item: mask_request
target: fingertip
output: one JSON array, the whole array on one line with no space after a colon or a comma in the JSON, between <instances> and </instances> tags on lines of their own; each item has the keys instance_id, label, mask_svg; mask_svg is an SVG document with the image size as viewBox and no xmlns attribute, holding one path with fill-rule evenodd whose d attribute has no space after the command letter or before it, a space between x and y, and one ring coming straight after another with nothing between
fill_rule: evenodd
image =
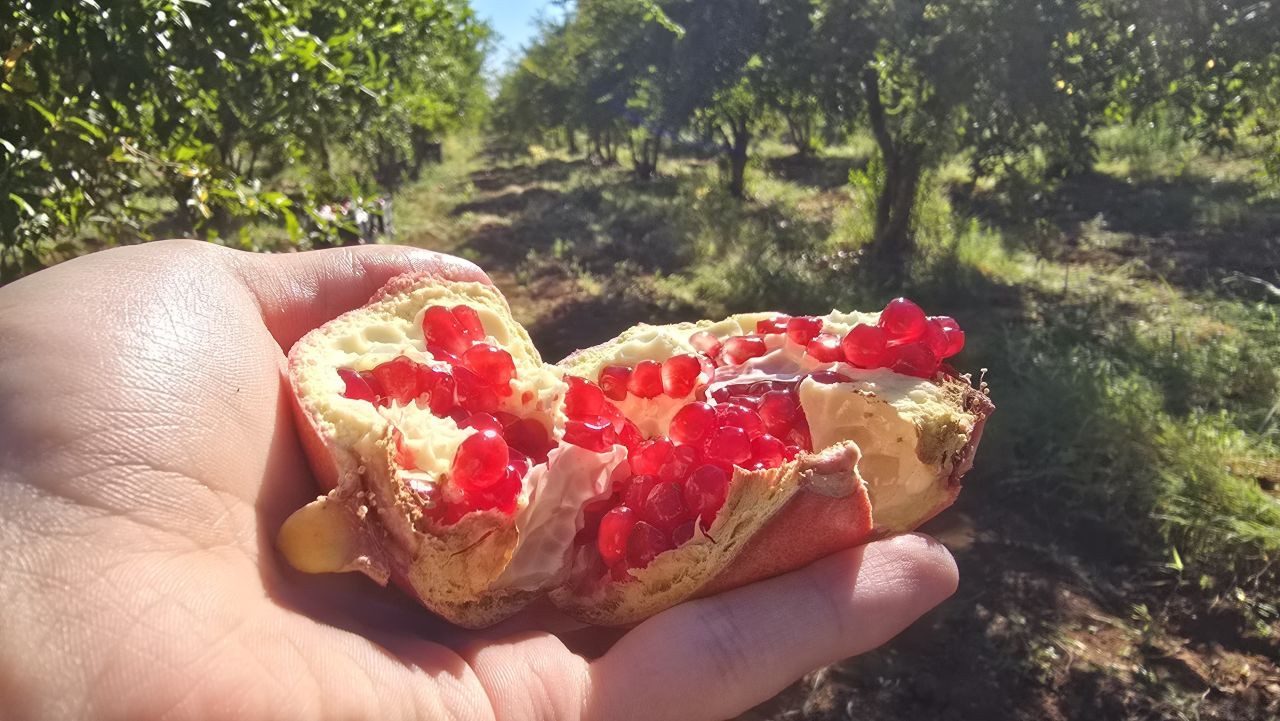
<instances>
[{"instance_id":1,"label":"fingertip","mask_svg":"<svg viewBox=\"0 0 1280 721\"><path fill-rule=\"evenodd\" d=\"M933 606L954 594L958 587L959 580L958 569L954 558L946 546L934 538L923 533L907 533L868 544L867 549L872 556L871 562L889 563L897 566L898 583L912 586L918 589L922 595L935 599Z\"/></svg>"}]
</instances>

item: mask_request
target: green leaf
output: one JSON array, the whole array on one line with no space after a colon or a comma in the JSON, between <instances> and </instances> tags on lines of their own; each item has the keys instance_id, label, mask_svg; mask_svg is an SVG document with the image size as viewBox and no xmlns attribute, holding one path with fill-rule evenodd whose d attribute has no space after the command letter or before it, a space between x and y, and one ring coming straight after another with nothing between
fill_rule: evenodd
<instances>
[{"instance_id":1,"label":"green leaf","mask_svg":"<svg viewBox=\"0 0 1280 721\"><path fill-rule=\"evenodd\" d=\"M93 137L103 141L107 140L107 135L102 129L82 118L70 116L65 119L71 123L75 124L86 130Z\"/></svg>"},{"instance_id":2,"label":"green leaf","mask_svg":"<svg viewBox=\"0 0 1280 721\"><path fill-rule=\"evenodd\" d=\"M57 116L48 109L33 99L26 99L25 102L43 116L50 126L55 126L57 123Z\"/></svg>"}]
</instances>

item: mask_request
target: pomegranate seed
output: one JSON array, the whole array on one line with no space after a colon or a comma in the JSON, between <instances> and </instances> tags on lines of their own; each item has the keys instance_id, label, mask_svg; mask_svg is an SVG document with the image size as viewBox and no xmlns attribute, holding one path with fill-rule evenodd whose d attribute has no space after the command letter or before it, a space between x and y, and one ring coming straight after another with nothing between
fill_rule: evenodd
<instances>
[{"instance_id":1,"label":"pomegranate seed","mask_svg":"<svg viewBox=\"0 0 1280 721\"><path fill-rule=\"evenodd\" d=\"M764 355L767 351L767 346L762 338L755 336L736 336L728 339L724 342L722 356L726 363L733 364L740 364L752 358Z\"/></svg>"},{"instance_id":2,"label":"pomegranate seed","mask_svg":"<svg viewBox=\"0 0 1280 721\"><path fill-rule=\"evenodd\" d=\"M453 480L465 492L483 489L494 485L504 477L509 458L508 445L497 432L490 430L483 430L466 437L459 446L455 454L452 465Z\"/></svg>"},{"instance_id":3,"label":"pomegranate seed","mask_svg":"<svg viewBox=\"0 0 1280 721\"><path fill-rule=\"evenodd\" d=\"M627 447L629 451L634 452L644 440L643 435L636 424L629 420L624 419L621 429L616 430L618 442Z\"/></svg>"},{"instance_id":4,"label":"pomegranate seed","mask_svg":"<svg viewBox=\"0 0 1280 721\"><path fill-rule=\"evenodd\" d=\"M631 568L625 558L623 560L609 567L609 576L614 582L625 583L633 580L633 576L630 575L629 570Z\"/></svg>"},{"instance_id":5,"label":"pomegranate seed","mask_svg":"<svg viewBox=\"0 0 1280 721\"><path fill-rule=\"evenodd\" d=\"M646 474L639 474L627 479L626 488L622 490L622 505L637 508L644 505L644 499L649 497L649 493L658 482L658 476Z\"/></svg>"},{"instance_id":6,"label":"pomegranate seed","mask_svg":"<svg viewBox=\"0 0 1280 721\"><path fill-rule=\"evenodd\" d=\"M939 358L948 358L958 353L963 349L965 341L965 335L955 320L948 316L938 316L930 319L930 324L941 329L946 342L941 351L936 352Z\"/></svg>"},{"instance_id":7,"label":"pomegranate seed","mask_svg":"<svg viewBox=\"0 0 1280 721\"><path fill-rule=\"evenodd\" d=\"M798 446L794 445L786 445L784 451L784 457L786 461L791 461L797 458L802 449Z\"/></svg>"},{"instance_id":8,"label":"pomegranate seed","mask_svg":"<svg viewBox=\"0 0 1280 721\"><path fill-rule=\"evenodd\" d=\"M503 411L499 411L493 414L504 429L521 419L519 417L511 413Z\"/></svg>"},{"instance_id":9,"label":"pomegranate seed","mask_svg":"<svg viewBox=\"0 0 1280 721\"><path fill-rule=\"evenodd\" d=\"M785 456L785 444L777 438L768 434L764 434L752 439L752 451L751 462L760 464L765 468L773 468L781 465Z\"/></svg>"},{"instance_id":10,"label":"pomegranate seed","mask_svg":"<svg viewBox=\"0 0 1280 721\"><path fill-rule=\"evenodd\" d=\"M459 426L461 427L474 428L477 430L491 430L502 436L503 428L501 424L493 415L486 413L474 413L467 417Z\"/></svg>"},{"instance_id":11,"label":"pomegranate seed","mask_svg":"<svg viewBox=\"0 0 1280 721\"><path fill-rule=\"evenodd\" d=\"M336 371L345 384L343 397L355 400L361 400L376 404L378 394L375 393L369 383L364 380L359 373L350 369L340 368Z\"/></svg>"},{"instance_id":12,"label":"pomegranate seed","mask_svg":"<svg viewBox=\"0 0 1280 721\"><path fill-rule=\"evenodd\" d=\"M645 474L631 476L623 494L623 504L638 509L643 505L653 487L659 482L656 476Z\"/></svg>"},{"instance_id":13,"label":"pomegranate seed","mask_svg":"<svg viewBox=\"0 0 1280 721\"><path fill-rule=\"evenodd\" d=\"M453 313L443 306L431 306L425 312L422 321L424 336L427 346L433 346L455 356L462 354L471 343L466 337L462 326Z\"/></svg>"},{"instance_id":14,"label":"pomegranate seed","mask_svg":"<svg viewBox=\"0 0 1280 721\"><path fill-rule=\"evenodd\" d=\"M719 403L724 403L729 401L732 399L734 391L732 386L721 386L710 394L712 399Z\"/></svg>"},{"instance_id":15,"label":"pomegranate seed","mask_svg":"<svg viewBox=\"0 0 1280 721\"><path fill-rule=\"evenodd\" d=\"M639 521L633 527L627 540L626 561L631 568L644 568L659 554L673 548L669 536L661 530L651 524L644 521Z\"/></svg>"},{"instance_id":16,"label":"pomegranate seed","mask_svg":"<svg viewBox=\"0 0 1280 721\"><path fill-rule=\"evenodd\" d=\"M684 406L672 418L669 428L669 434L672 439L683 444L695 443L703 439L712 429L715 425L716 413L709 404L702 402L695 402Z\"/></svg>"},{"instance_id":17,"label":"pomegranate seed","mask_svg":"<svg viewBox=\"0 0 1280 721\"><path fill-rule=\"evenodd\" d=\"M605 563L611 565L621 562L626 554L628 539L638 521L638 514L630 508L624 505L615 507L604 514L599 523L599 533L597 541L597 547Z\"/></svg>"},{"instance_id":18,"label":"pomegranate seed","mask_svg":"<svg viewBox=\"0 0 1280 721\"><path fill-rule=\"evenodd\" d=\"M652 360L643 360L635 366L628 384L628 390L638 397L647 399L655 397L662 393L663 388L661 375L661 364Z\"/></svg>"},{"instance_id":19,"label":"pomegranate seed","mask_svg":"<svg viewBox=\"0 0 1280 721\"><path fill-rule=\"evenodd\" d=\"M684 497L685 505L694 516L703 518L704 527L709 526L726 498L730 476L725 470L715 465L708 464L700 466L691 473L684 486Z\"/></svg>"},{"instance_id":20,"label":"pomegranate seed","mask_svg":"<svg viewBox=\"0 0 1280 721\"><path fill-rule=\"evenodd\" d=\"M688 515L683 496L683 491L679 483L672 482L660 482L651 489L643 504L639 509L641 518L663 530L668 532L687 519Z\"/></svg>"},{"instance_id":21,"label":"pomegranate seed","mask_svg":"<svg viewBox=\"0 0 1280 721\"><path fill-rule=\"evenodd\" d=\"M948 344L946 336L946 331L939 325L930 320L926 325L924 333L920 339L919 342L925 345L936 357L941 358L946 349Z\"/></svg>"},{"instance_id":22,"label":"pomegranate seed","mask_svg":"<svg viewBox=\"0 0 1280 721\"><path fill-rule=\"evenodd\" d=\"M605 452L609 450L616 438L616 434L609 419L602 416L568 420L565 425L564 441L596 452Z\"/></svg>"},{"instance_id":23,"label":"pomegranate seed","mask_svg":"<svg viewBox=\"0 0 1280 721\"><path fill-rule=\"evenodd\" d=\"M858 324L852 328L841 342L841 346L845 359L853 365L864 368L878 368L888 365L892 355L888 352L887 345L888 338L884 329L877 326L871 326L864 324Z\"/></svg>"},{"instance_id":24,"label":"pomegranate seed","mask_svg":"<svg viewBox=\"0 0 1280 721\"><path fill-rule=\"evenodd\" d=\"M698 331L690 336L689 341L691 346L703 354L713 358L719 355L722 348L722 343L715 335L708 331Z\"/></svg>"},{"instance_id":25,"label":"pomegranate seed","mask_svg":"<svg viewBox=\"0 0 1280 721\"><path fill-rule=\"evenodd\" d=\"M482 412L492 414L498 410L499 398L493 387L478 375L464 366L456 366L454 370L454 378L456 385L457 404L469 412Z\"/></svg>"},{"instance_id":26,"label":"pomegranate seed","mask_svg":"<svg viewBox=\"0 0 1280 721\"><path fill-rule=\"evenodd\" d=\"M539 463L545 461L550 450L556 447L545 426L534 418L517 419L505 428L504 435L509 445Z\"/></svg>"},{"instance_id":27,"label":"pomegranate seed","mask_svg":"<svg viewBox=\"0 0 1280 721\"><path fill-rule=\"evenodd\" d=\"M819 362L833 362L845 360L840 340L836 335L825 333L819 333L806 347L806 353Z\"/></svg>"},{"instance_id":28,"label":"pomegranate seed","mask_svg":"<svg viewBox=\"0 0 1280 721\"><path fill-rule=\"evenodd\" d=\"M799 316L791 318L787 323L786 332L789 340L801 346L807 346L823 329L823 320L819 318L810 316Z\"/></svg>"},{"instance_id":29,"label":"pomegranate seed","mask_svg":"<svg viewBox=\"0 0 1280 721\"><path fill-rule=\"evenodd\" d=\"M702 369L701 365L695 357L690 355L675 355L663 362L661 369L661 375L663 390L668 396L675 398L684 398L692 392Z\"/></svg>"},{"instance_id":30,"label":"pomegranate seed","mask_svg":"<svg viewBox=\"0 0 1280 721\"><path fill-rule=\"evenodd\" d=\"M598 379L599 386L607 398L617 401L625 400L627 396L628 386L632 373L631 369L621 366L606 366L600 372Z\"/></svg>"},{"instance_id":31,"label":"pomegranate seed","mask_svg":"<svg viewBox=\"0 0 1280 721\"><path fill-rule=\"evenodd\" d=\"M674 546L679 547L693 538L695 526L694 521L690 520L677 527L671 534L671 539Z\"/></svg>"},{"instance_id":32,"label":"pomegranate seed","mask_svg":"<svg viewBox=\"0 0 1280 721\"><path fill-rule=\"evenodd\" d=\"M444 362L451 366L456 366L461 363L460 359L455 355L438 346L427 345L426 349L428 353L433 359Z\"/></svg>"},{"instance_id":33,"label":"pomegranate seed","mask_svg":"<svg viewBox=\"0 0 1280 721\"><path fill-rule=\"evenodd\" d=\"M476 342L482 341L487 337L478 312L474 308L460 304L451 309L452 314L469 340Z\"/></svg>"},{"instance_id":34,"label":"pomegranate seed","mask_svg":"<svg viewBox=\"0 0 1280 721\"><path fill-rule=\"evenodd\" d=\"M385 362L375 367L372 371L373 377L377 379L385 395L390 400L398 402L403 405L411 403L419 394L417 364L406 356L400 356L392 360Z\"/></svg>"},{"instance_id":35,"label":"pomegranate seed","mask_svg":"<svg viewBox=\"0 0 1280 721\"><path fill-rule=\"evenodd\" d=\"M717 423L721 426L730 426L740 428L751 438L762 433L762 422L760 416L752 409L736 403L727 403L714 407Z\"/></svg>"},{"instance_id":36,"label":"pomegranate seed","mask_svg":"<svg viewBox=\"0 0 1280 721\"><path fill-rule=\"evenodd\" d=\"M517 498L521 490L524 472L509 465L504 470L502 478L492 487L473 491L466 494L466 501L475 510L482 510L495 509L507 514L514 513Z\"/></svg>"},{"instance_id":37,"label":"pomegranate seed","mask_svg":"<svg viewBox=\"0 0 1280 721\"><path fill-rule=\"evenodd\" d=\"M788 315L780 314L771 318L758 321L756 327L755 332L760 335L773 334L781 334L787 332L788 322L792 319Z\"/></svg>"},{"instance_id":38,"label":"pomegranate seed","mask_svg":"<svg viewBox=\"0 0 1280 721\"><path fill-rule=\"evenodd\" d=\"M893 349L896 356L891 368L894 372L917 377L928 378L932 376L938 368L939 360L923 341L899 346Z\"/></svg>"},{"instance_id":39,"label":"pomegranate seed","mask_svg":"<svg viewBox=\"0 0 1280 721\"><path fill-rule=\"evenodd\" d=\"M852 382L853 379L842 373L831 371L820 371L809 374L809 377L818 383L825 384L845 383Z\"/></svg>"},{"instance_id":40,"label":"pomegranate seed","mask_svg":"<svg viewBox=\"0 0 1280 721\"><path fill-rule=\"evenodd\" d=\"M808 451L812 449L812 441L809 427L806 419L802 417L787 433L783 440L789 445L797 446L804 451Z\"/></svg>"},{"instance_id":41,"label":"pomegranate seed","mask_svg":"<svg viewBox=\"0 0 1280 721\"><path fill-rule=\"evenodd\" d=\"M417 369L418 375L418 385L420 393L428 396L428 406L433 414L443 417L454 407L455 401L456 384L453 375L447 371L441 370L424 365L420 365Z\"/></svg>"},{"instance_id":42,"label":"pomegranate seed","mask_svg":"<svg viewBox=\"0 0 1280 721\"><path fill-rule=\"evenodd\" d=\"M761 398L758 408L759 417L765 429L773 435L782 435L793 423L799 410L799 405L795 393L790 390L773 390L764 394Z\"/></svg>"},{"instance_id":43,"label":"pomegranate seed","mask_svg":"<svg viewBox=\"0 0 1280 721\"><path fill-rule=\"evenodd\" d=\"M656 475L664 464L668 462L674 451L674 446L668 438L660 436L643 443L630 455L630 463L632 471L637 474L651 474Z\"/></svg>"},{"instance_id":44,"label":"pomegranate seed","mask_svg":"<svg viewBox=\"0 0 1280 721\"><path fill-rule=\"evenodd\" d=\"M698 459L697 449L689 445L676 446L671 455L658 471L659 480L666 482L683 480L691 467Z\"/></svg>"},{"instance_id":45,"label":"pomegranate seed","mask_svg":"<svg viewBox=\"0 0 1280 721\"><path fill-rule=\"evenodd\" d=\"M572 376L566 376L569 387L565 397L565 412L569 417L574 418L585 416L597 416L602 414L606 402L604 394L598 386L584 379Z\"/></svg>"},{"instance_id":46,"label":"pomegranate seed","mask_svg":"<svg viewBox=\"0 0 1280 721\"><path fill-rule=\"evenodd\" d=\"M590 541L597 541L598 539L600 525L604 515L615 507L617 500L616 495L587 503L583 509L583 525L575 537L576 542L584 543Z\"/></svg>"},{"instance_id":47,"label":"pomegranate seed","mask_svg":"<svg viewBox=\"0 0 1280 721\"><path fill-rule=\"evenodd\" d=\"M387 405L386 395L380 383L371 371L360 371L359 376L369 387L374 393L377 399L377 405Z\"/></svg>"},{"instance_id":48,"label":"pomegranate seed","mask_svg":"<svg viewBox=\"0 0 1280 721\"><path fill-rule=\"evenodd\" d=\"M927 322L925 315L922 309L913 302L903 297L892 299L886 306L879 317L878 326L884 329L887 334L888 339L896 343L903 343L915 340L923 335Z\"/></svg>"},{"instance_id":49,"label":"pomegranate seed","mask_svg":"<svg viewBox=\"0 0 1280 721\"><path fill-rule=\"evenodd\" d=\"M490 386L501 387L506 387L515 376L515 366L511 355L505 351L487 343L477 343L466 350L461 357L462 365L474 372Z\"/></svg>"},{"instance_id":50,"label":"pomegranate seed","mask_svg":"<svg viewBox=\"0 0 1280 721\"><path fill-rule=\"evenodd\" d=\"M619 430L626 419L615 405L606 402L602 406L600 415L610 420L615 431Z\"/></svg>"},{"instance_id":51,"label":"pomegranate seed","mask_svg":"<svg viewBox=\"0 0 1280 721\"><path fill-rule=\"evenodd\" d=\"M533 465L530 458L517 450L508 446L509 461L507 467L507 472L516 474L518 478L523 478L528 472Z\"/></svg>"},{"instance_id":52,"label":"pomegranate seed","mask_svg":"<svg viewBox=\"0 0 1280 721\"><path fill-rule=\"evenodd\" d=\"M716 430L707 443L706 452L707 457L712 460L720 460L730 464L740 464L749 459L751 452L750 439L744 430L734 426L725 426Z\"/></svg>"}]
</instances>

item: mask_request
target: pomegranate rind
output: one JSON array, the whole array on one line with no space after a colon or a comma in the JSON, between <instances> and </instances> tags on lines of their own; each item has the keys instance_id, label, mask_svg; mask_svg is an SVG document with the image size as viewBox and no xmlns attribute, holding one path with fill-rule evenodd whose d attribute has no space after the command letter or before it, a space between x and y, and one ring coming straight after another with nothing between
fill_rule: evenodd
<instances>
[{"instance_id":1,"label":"pomegranate rind","mask_svg":"<svg viewBox=\"0 0 1280 721\"><path fill-rule=\"evenodd\" d=\"M798 568L827 555L892 534L911 531L952 504L959 494L962 477L971 467L987 416L995 409L983 390L973 388L967 378L939 374L928 380L903 376L886 369L867 371L840 363L819 365L816 370L836 370L855 380L843 385L843 415L867 417L867 424L837 428L845 434L821 442L820 419L810 418L816 449L776 469L753 472L736 469L726 502L711 528L678 548L662 553L644 568L629 570L630 580L618 582L593 575L589 548L582 550L568 582L550 593L553 602L568 614L596 625L632 624L686 599L709 595ZM719 322L704 321L663 326L637 325L609 342L574 353L560 362L566 373L591 378L607 365L625 365L645 359L662 360L665 354L694 352L688 337L703 330L722 338L755 331L756 323L774 313L737 314ZM896 455L925 477L905 485L872 461L897 446ZM858 323L875 324L877 314L833 312L823 318L825 332L842 335ZM773 340L770 350L782 347L785 341ZM838 469L852 458L853 465L842 472ZM858 442L877 453L867 456ZM874 478L864 478L863 469L874 472Z\"/></svg>"},{"instance_id":2,"label":"pomegranate rind","mask_svg":"<svg viewBox=\"0 0 1280 721\"><path fill-rule=\"evenodd\" d=\"M518 371L513 395L504 402L522 405L522 415L543 415L556 436L564 422L560 411L565 385L554 368L543 363L526 331L511 317L506 301L497 290L487 284L448 282L427 274L410 274L393 279L366 304L305 335L290 351L288 369L302 445L318 482L329 492L300 511L283 526L276 543L287 561L307 572L361 571L379 583L393 581L431 610L457 625L474 628L489 626L517 611L542 589L493 587L509 563L519 537L512 516L495 511L472 512L445 529L424 518L423 504L410 483L414 475L399 465L393 421L397 413L413 414L425 432L403 443L436 444L435 455L448 459L466 433L453 420L428 417L424 409L376 409L372 404L342 397L343 385L335 370L340 366L361 369L403 354L428 362L421 330L422 311L432 305L466 305L479 311L490 338L511 355ZM527 488L517 500L518 510L527 503Z\"/></svg>"}]
</instances>

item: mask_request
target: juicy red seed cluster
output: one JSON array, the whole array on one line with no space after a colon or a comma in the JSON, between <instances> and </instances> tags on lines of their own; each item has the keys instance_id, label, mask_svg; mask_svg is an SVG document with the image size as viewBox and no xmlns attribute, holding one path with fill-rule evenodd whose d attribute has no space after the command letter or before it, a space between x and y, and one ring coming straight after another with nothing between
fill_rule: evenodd
<instances>
[{"instance_id":1,"label":"juicy red seed cluster","mask_svg":"<svg viewBox=\"0 0 1280 721\"><path fill-rule=\"evenodd\" d=\"M522 481L533 464L544 462L554 444L546 427L537 420L499 411L500 399L512 395L511 382L516 376L514 361L508 352L485 342L486 336L479 315L469 306L431 306L424 312L423 329L428 352L448 368L427 366L402 355L364 372L343 368L336 371L345 384L344 397L369 402L377 406L402 405L418 402L439 417L451 417L460 427L477 429L459 445L451 465L451 480L463 493L462 502L452 503L441 500L427 514L445 524L453 524L469 511L494 509L513 514ZM413 467L411 453L399 442L397 456L402 466Z\"/></svg>"},{"instance_id":2,"label":"juicy red seed cluster","mask_svg":"<svg viewBox=\"0 0 1280 721\"><path fill-rule=\"evenodd\" d=\"M756 337L784 333L790 341L805 347L805 353L820 362L847 362L859 368L889 368L895 372L928 379L937 373L943 360L960 352L964 345L965 335L953 318L946 316L927 316L918 305L904 298L896 298L885 306L876 325L858 324L842 337L824 331L821 318L806 316L791 317L780 314L757 322ZM722 343L727 347L739 338L731 338ZM730 362L743 362L735 355Z\"/></svg>"}]
</instances>

